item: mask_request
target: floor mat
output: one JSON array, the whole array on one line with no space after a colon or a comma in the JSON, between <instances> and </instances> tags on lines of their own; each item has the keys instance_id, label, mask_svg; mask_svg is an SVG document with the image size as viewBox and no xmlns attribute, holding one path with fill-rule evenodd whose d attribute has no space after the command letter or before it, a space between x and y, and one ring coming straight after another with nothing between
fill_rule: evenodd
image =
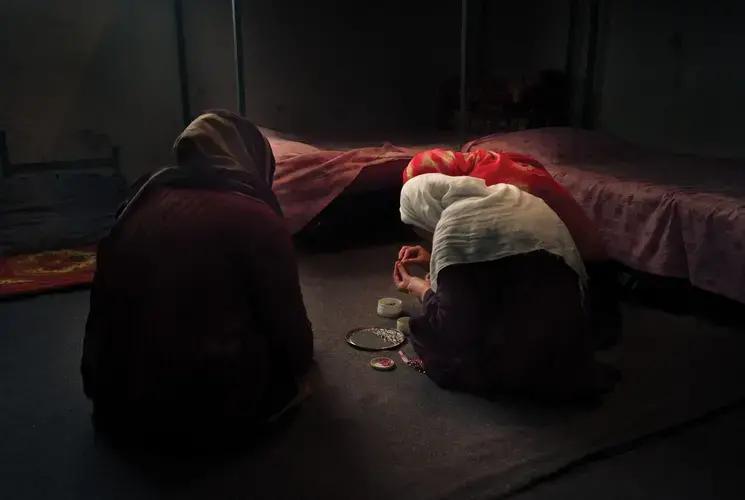
<instances>
[{"instance_id":1,"label":"floor mat","mask_svg":"<svg viewBox=\"0 0 745 500\"><path fill-rule=\"evenodd\" d=\"M94 275L96 258L95 247L84 247L84 248L49 251L34 254L22 255L0 258L0 298L37 294L91 283Z\"/></svg>"},{"instance_id":2,"label":"floor mat","mask_svg":"<svg viewBox=\"0 0 745 500\"><path fill-rule=\"evenodd\" d=\"M345 331L366 324L386 326L394 323L375 316L376 300L393 293L390 275L396 247L306 258L301 269L305 296L316 334L319 369L316 391L286 434L275 443L225 474L234 474L247 498L376 498L439 499L498 498L587 455L698 416L744 397L745 339L703 324L647 310L627 310L624 344L606 356L624 370L624 381L602 407L590 410L551 410L524 404L497 404L444 391L391 355L399 366L391 372L372 371L368 363L375 354L356 351L344 343ZM195 488L205 494L215 485L207 479ZM283 471L289 480L276 481L276 471ZM251 479L243 481L237 476L250 470Z\"/></svg>"},{"instance_id":3,"label":"floor mat","mask_svg":"<svg viewBox=\"0 0 745 500\"><path fill-rule=\"evenodd\" d=\"M397 246L304 257L301 272L306 301L315 329L317 366L314 393L284 432L264 446L215 465L200 460L143 458L135 464L94 439L89 406L82 394L79 372L81 343L88 307L88 293L52 294L27 301L0 304L0 439L2 443L0 485L9 498L106 498L110 500L144 498L212 499L376 499L441 500L489 499L501 497L588 454L688 420L741 398L745 392L744 340L705 323L638 308L626 309L626 340L616 351L609 353L624 371L625 380L600 409L590 410L547 410L526 405L496 404L440 390L424 376L405 366L393 352L398 368L387 372L374 371L367 363L376 355L351 349L344 341L345 332L360 325L392 326L394 322L375 316L377 298L394 295L390 277Z\"/></svg>"}]
</instances>

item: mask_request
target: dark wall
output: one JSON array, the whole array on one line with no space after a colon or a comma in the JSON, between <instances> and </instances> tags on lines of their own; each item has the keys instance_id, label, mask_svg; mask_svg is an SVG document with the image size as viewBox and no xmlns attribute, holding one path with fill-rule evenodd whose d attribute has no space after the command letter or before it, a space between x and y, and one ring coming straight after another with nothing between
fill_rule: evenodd
<instances>
[{"instance_id":1,"label":"dark wall","mask_svg":"<svg viewBox=\"0 0 745 500\"><path fill-rule=\"evenodd\" d=\"M449 0L433 6L432 2L384 0L373 2L344 2L334 1L308 2L270 1L246 2L245 56L248 109L268 127L292 132L323 131L330 133L368 132L372 130L426 127L431 124L437 91L442 76L457 72L460 0ZM189 35L190 71L194 81L193 103L198 109L215 105L230 106L234 101L233 59L231 50L230 13L225 7L228 2L192 1L187 2L187 31Z\"/></svg>"},{"instance_id":2,"label":"dark wall","mask_svg":"<svg viewBox=\"0 0 745 500\"><path fill-rule=\"evenodd\" d=\"M731 157L745 157L745 67L743 63L745 51L745 2L733 0L713 0L702 2L616 0L607 3L606 17L607 25L600 70L602 95L600 99L599 124L601 128L633 141L680 152Z\"/></svg>"},{"instance_id":3,"label":"dark wall","mask_svg":"<svg viewBox=\"0 0 745 500\"><path fill-rule=\"evenodd\" d=\"M182 127L172 0L3 0L0 7L0 129L6 129L13 161L57 160L107 154L110 145L121 145L124 169L129 178L170 160L170 144ZM249 114L261 125L292 133L312 132L318 135L363 135L374 131L425 130L433 126L441 80L457 75L461 1L385 0L373 2L245 0L246 85ZM688 6L674 1L604 0L606 19L600 75L599 126L629 139L675 150L730 156L745 156L741 117L745 108L745 72L741 64L745 35L738 22L745 17L745 2L717 0ZM496 76L564 66L569 2L550 0L528 0L519 3L473 0L472 38L482 46L472 46L471 62ZM192 110L235 106L230 1L184 0Z\"/></svg>"},{"instance_id":4,"label":"dark wall","mask_svg":"<svg viewBox=\"0 0 745 500\"><path fill-rule=\"evenodd\" d=\"M673 0L600 0L600 39L597 71L596 124L598 128L632 141L668 150L705 155L745 158L745 58L745 2L738 0L709 0L705 2L681 2ZM490 74L509 76L520 72L551 68L563 69L565 64L569 10L569 1L528 0L511 4L486 0L488 18L481 58ZM588 1L582 0L584 6L578 19L577 34L579 41L586 40L588 29ZM582 77L585 69L584 50L577 46L574 77ZM578 119L582 103L583 83L579 79L575 88L575 113Z\"/></svg>"},{"instance_id":5,"label":"dark wall","mask_svg":"<svg viewBox=\"0 0 745 500\"><path fill-rule=\"evenodd\" d=\"M13 161L55 160L103 154L111 144L121 145L125 171L130 178L170 159L170 145L182 126L172 0L4 0L0 5L0 129L6 129ZM457 72L460 13L460 0L438 2L385 0L373 2L245 0L245 72L249 115L261 125L292 133L359 134L377 130L420 129L432 126L440 80ZM192 110L196 111L211 107L235 108L235 94L230 1L184 0Z\"/></svg>"},{"instance_id":6,"label":"dark wall","mask_svg":"<svg viewBox=\"0 0 745 500\"><path fill-rule=\"evenodd\" d=\"M524 0L520 2L499 2L491 0L483 0L486 21L481 23L483 32L482 63L488 76L507 77L548 69L564 70L565 66L569 19L569 2L565 0Z\"/></svg>"},{"instance_id":7,"label":"dark wall","mask_svg":"<svg viewBox=\"0 0 745 500\"><path fill-rule=\"evenodd\" d=\"M171 2L161 0L4 0L0 5L0 127L8 132L9 149L14 162L62 160L108 154L107 148L114 144L123 146L122 159L129 174L133 175L169 159L169 145L181 126L180 104L178 94L176 49Z\"/></svg>"}]
</instances>

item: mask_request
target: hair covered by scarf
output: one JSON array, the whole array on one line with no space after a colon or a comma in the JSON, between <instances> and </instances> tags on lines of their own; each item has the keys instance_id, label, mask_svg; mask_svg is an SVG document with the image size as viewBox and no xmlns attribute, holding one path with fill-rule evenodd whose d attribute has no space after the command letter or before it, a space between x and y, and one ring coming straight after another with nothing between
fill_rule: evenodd
<instances>
[{"instance_id":1,"label":"hair covered by scarf","mask_svg":"<svg viewBox=\"0 0 745 500\"><path fill-rule=\"evenodd\" d=\"M270 187L274 180L275 162L271 146L258 128L250 121L226 110L212 110L204 113L191 122L175 141L173 148L178 164L186 166L197 163L201 164L209 163L210 167L249 172L257 177L256 182L261 182Z\"/></svg>"},{"instance_id":2,"label":"hair covered by scarf","mask_svg":"<svg viewBox=\"0 0 745 500\"><path fill-rule=\"evenodd\" d=\"M584 266L576 246L567 228L544 201L509 184L498 184L488 187L483 179L468 177L452 177L441 174L423 174L411 179L403 186L400 199L401 220L406 224L433 233L432 259L430 269L433 290L437 291L437 276L443 268L453 265L488 261L539 250L544 250L561 258L576 272L583 288L587 278Z\"/></svg>"},{"instance_id":3,"label":"hair covered by scarf","mask_svg":"<svg viewBox=\"0 0 745 500\"><path fill-rule=\"evenodd\" d=\"M255 199L264 203L281 217L283 212L272 189L275 167L275 159L270 145L259 129L250 121L227 110L216 110L206 112L195 119L177 138L173 147L178 165L162 168L137 180L130 190L130 194L117 212L120 220L136 205L138 200L150 187L164 186L203 189L232 192Z\"/></svg>"}]
</instances>

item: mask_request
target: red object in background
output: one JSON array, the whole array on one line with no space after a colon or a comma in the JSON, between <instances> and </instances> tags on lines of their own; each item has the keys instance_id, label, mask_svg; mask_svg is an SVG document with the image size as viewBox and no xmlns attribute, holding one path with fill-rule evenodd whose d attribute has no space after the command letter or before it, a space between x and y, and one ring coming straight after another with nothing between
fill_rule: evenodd
<instances>
[{"instance_id":1,"label":"red object in background","mask_svg":"<svg viewBox=\"0 0 745 500\"><path fill-rule=\"evenodd\" d=\"M451 176L469 176L485 180L487 186L503 183L513 185L543 200L555 212L568 228L584 260L602 260L607 258L604 244L597 228L574 198L571 193L558 183L540 162L527 155L503 151L491 151L480 149L465 153L434 149L416 155L404 171L403 178L404 183L419 175L430 173L439 173Z\"/></svg>"},{"instance_id":2,"label":"red object in background","mask_svg":"<svg viewBox=\"0 0 745 500\"><path fill-rule=\"evenodd\" d=\"M48 251L32 254L0 258L0 298L42 293L92 283L95 271L96 259L96 250L94 246L79 248Z\"/></svg>"},{"instance_id":3,"label":"red object in background","mask_svg":"<svg viewBox=\"0 0 745 500\"><path fill-rule=\"evenodd\" d=\"M465 153L436 149L417 154L412 160L404 172L404 182L424 173L439 173L452 176L467 176L484 179L488 186L500 183L512 184L531 193L544 189L549 185L551 189L563 189L539 162L528 156L507 152L497 152L482 150Z\"/></svg>"}]
</instances>

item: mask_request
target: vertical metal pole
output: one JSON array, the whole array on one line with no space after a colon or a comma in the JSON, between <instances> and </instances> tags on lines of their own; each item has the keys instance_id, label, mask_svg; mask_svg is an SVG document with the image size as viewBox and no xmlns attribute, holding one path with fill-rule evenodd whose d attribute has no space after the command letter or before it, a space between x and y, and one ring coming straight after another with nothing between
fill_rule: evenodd
<instances>
[{"instance_id":1,"label":"vertical metal pole","mask_svg":"<svg viewBox=\"0 0 745 500\"><path fill-rule=\"evenodd\" d=\"M460 105L459 128L459 136L461 144L465 143L467 139L468 117L466 89L467 85L467 54L468 24L468 0L461 0L462 7L461 12L461 29L460 52Z\"/></svg>"},{"instance_id":2,"label":"vertical metal pole","mask_svg":"<svg viewBox=\"0 0 745 500\"><path fill-rule=\"evenodd\" d=\"M587 43L583 102L582 117L582 127L588 129L594 128L595 124L595 115L596 105L595 86L597 74L596 68L599 39L599 19L600 7L599 0L592 0L590 4L588 36Z\"/></svg>"},{"instance_id":3,"label":"vertical metal pole","mask_svg":"<svg viewBox=\"0 0 745 500\"><path fill-rule=\"evenodd\" d=\"M6 177L7 172L9 172L11 167L10 163L9 154L7 143L7 137L4 131L0 130L0 177Z\"/></svg>"},{"instance_id":4,"label":"vertical metal pole","mask_svg":"<svg viewBox=\"0 0 745 500\"><path fill-rule=\"evenodd\" d=\"M579 0L568 0L569 8L569 25L567 35L567 42L565 60L565 77L568 84L567 109L568 115L569 125L575 125L576 110L575 106L577 85L576 87L575 63L577 46L577 27L579 11Z\"/></svg>"},{"instance_id":5,"label":"vertical metal pole","mask_svg":"<svg viewBox=\"0 0 745 500\"><path fill-rule=\"evenodd\" d=\"M567 35L567 40L565 66L565 71L567 78L572 78L575 66L576 40L578 16L579 9L578 0L569 0L569 23Z\"/></svg>"},{"instance_id":6,"label":"vertical metal pole","mask_svg":"<svg viewBox=\"0 0 745 500\"><path fill-rule=\"evenodd\" d=\"M243 48L243 34L242 21L241 0L232 0L233 26L234 48L234 54L236 78L238 111L241 116L246 116L245 82Z\"/></svg>"},{"instance_id":7,"label":"vertical metal pole","mask_svg":"<svg viewBox=\"0 0 745 500\"><path fill-rule=\"evenodd\" d=\"M186 56L186 42L184 26L183 9L183 4L182 0L174 0L174 8L177 36L177 43L178 65L182 114L184 126L188 126L191 120L190 99L190 95L187 63Z\"/></svg>"}]
</instances>

